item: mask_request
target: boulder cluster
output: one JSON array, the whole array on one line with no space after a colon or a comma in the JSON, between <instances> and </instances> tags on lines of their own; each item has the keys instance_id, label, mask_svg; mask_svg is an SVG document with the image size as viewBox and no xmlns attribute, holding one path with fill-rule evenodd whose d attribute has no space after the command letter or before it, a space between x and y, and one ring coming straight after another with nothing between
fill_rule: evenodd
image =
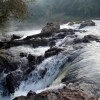
<instances>
[{"instance_id":1,"label":"boulder cluster","mask_svg":"<svg viewBox=\"0 0 100 100\"><path fill-rule=\"evenodd\" d=\"M17 97L13 100L96 100L98 99L94 96L85 92L85 91L80 90L79 88L71 85L71 87L69 84L68 86L64 86L64 87L60 89L46 90L38 94L35 93L31 91L28 93L26 97L24 96Z\"/></svg>"},{"instance_id":2,"label":"boulder cluster","mask_svg":"<svg viewBox=\"0 0 100 100\"><path fill-rule=\"evenodd\" d=\"M62 52L64 51L62 47L56 46L57 41L58 41L65 38L70 38L74 39L72 41L73 48L76 44L84 43L88 43L92 41L100 42L99 37L93 35L89 35L85 36L81 39L76 36L78 35L75 35L75 32L80 32L80 30L68 29L60 29L60 25L59 25L56 23L47 23L47 25L42 29L41 33L35 35L27 36L27 37L22 39L21 37L13 34L10 40L4 39L5 40L0 40L0 74L4 73L8 74L4 77L0 83L5 87L6 93L7 91L9 95L14 93L17 88L18 88L22 81L27 79L27 76L41 63L46 59L53 56L57 55ZM37 94L33 92L29 92L26 97L23 96L17 97L13 100L97 100L95 96L88 95L88 94L78 88L78 89L74 86L75 87L70 87L66 86L61 89L53 90L47 90L38 94ZM27 45L33 47L31 48L36 48L40 46L48 46L51 48L46 51L45 51L44 55L36 55L28 54L25 52L19 51L21 52L17 55L16 55L11 52L10 53L10 48L20 46L24 46L22 45ZM92 21L87 21L81 23L79 28L82 28L86 26L93 26L96 24ZM45 70L41 70L41 77L43 77L46 72L46 68ZM70 57L68 60L71 61ZM18 70L19 68L20 70L20 71Z\"/></svg>"}]
</instances>

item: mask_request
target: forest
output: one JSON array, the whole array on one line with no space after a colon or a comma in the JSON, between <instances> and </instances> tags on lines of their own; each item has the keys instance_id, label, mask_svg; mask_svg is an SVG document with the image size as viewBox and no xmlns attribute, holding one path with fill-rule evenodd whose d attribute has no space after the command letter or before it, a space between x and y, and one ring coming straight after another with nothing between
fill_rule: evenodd
<instances>
[{"instance_id":1,"label":"forest","mask_svg":"<svg viewBox=\"0 0 100 100\"><path fill-rule=\"evenodd\" d=\"M77 20L90 19L95 18L99 18L100 16L100 0L5 0L0 0L0 21L5 21L8 17L12 17L16 19L21 19L22 23L28 23L36 25L41 25L46 23L50 21L56 21L61 23L65 23L69 21Z\"/></svg>"}]
</instances>

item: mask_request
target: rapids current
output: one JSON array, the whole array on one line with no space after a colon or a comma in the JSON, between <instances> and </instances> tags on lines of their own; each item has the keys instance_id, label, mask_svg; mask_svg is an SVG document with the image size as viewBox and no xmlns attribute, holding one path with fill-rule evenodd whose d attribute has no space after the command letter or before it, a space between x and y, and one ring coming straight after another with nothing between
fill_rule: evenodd
<instances>
[{"instance_id":1,"label":"rapids current","mask_svg":"<svg viewBox=\"0 0 100 100\"><path fill-rule=\"evenodd\" d=\"M27 93L31 90L36 92L40 90L44 89L51 85L53 86L58 85L60 84L62 79L65 78L66 83L73 83L78 84L79 87L83 89L87 91L87 92L91 92L96 95L100 95L100 43L95 41L93 41L89 43L86 44L82 43L75 46L72 44L72 40L75 38L66 37L65 38L58 41L57 40L56 46L60 47L64 49L64 51L57 55L52 57L50 57L43 61L41 64L37 65L37 68L29 74L28 79L20 84L20 86L18 90L10 97L0 97L0 100L12 100L14 97L22 95L27 95ZM13 47L9 50L12 52L16 52L16 55L20 50L22 51L33 54L40 55L42 54L43 55L45 51L49 49L49 47L44 47L32 48L28 46L20 46L16 47ZM99 37L100 35L100 21L98 20L94 20L94 21L96 24L96 26L89 26L82 29L80 30L84 30L87 32L76 32L75 34L80 38L84 37L86 35L95 35ZM37 34L41 31L39 30L33 30L31 31L21 31L11 32L7 33L7 35L16 34L21 34L22 38L24 38L28 35ZM79 24L75 24L71 26L67 24L63 24L65 25L61 25L61 29L66 28L78 29L79 28ZM45 69L47 70L45 76L42 78L40 71ZM69 56L70 57L72 58L71 61L68 61Z\"/></svg>"}]
</instances>

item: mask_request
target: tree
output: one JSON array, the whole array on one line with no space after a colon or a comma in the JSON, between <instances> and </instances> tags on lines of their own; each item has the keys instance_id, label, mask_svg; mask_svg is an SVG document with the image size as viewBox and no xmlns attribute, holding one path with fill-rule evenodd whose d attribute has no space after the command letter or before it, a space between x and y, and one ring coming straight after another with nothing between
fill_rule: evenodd
<instances>
[{"instance_id":1,"label":"tree","mask_svg":"<svg viewBox=\"0 0 100 100\"><path fill-rule=\"evenodd\" d=\"M5 22L3 21L7 20L8 17L11 16L19 18L24 18L25 15L27 11L27 7L25 3L26 2L24 2L21 0L0 0L0 22Z\"/></svg>"}]
</instances>

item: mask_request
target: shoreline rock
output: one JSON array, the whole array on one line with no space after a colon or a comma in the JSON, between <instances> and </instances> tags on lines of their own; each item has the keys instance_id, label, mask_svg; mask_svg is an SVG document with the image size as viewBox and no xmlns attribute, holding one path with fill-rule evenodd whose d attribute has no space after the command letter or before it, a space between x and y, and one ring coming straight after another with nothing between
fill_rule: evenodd
<instances>
[{"instance_id":1,"label":"shoreline rock","mask_svg":"<svg viewBox=\"0 0 100 100\"><path fill-rule=\"evenodd\" d=\"M97 97L88 93L85 93L87 92L80 89L77 87L70 85L67 86L65 86L60 89L59 88L57 89L46 90L38 94L35 93L31 91L28 93L26 97L24 96L17 97L12 100L97 100Z\"/></svg>"}]
</instances>

